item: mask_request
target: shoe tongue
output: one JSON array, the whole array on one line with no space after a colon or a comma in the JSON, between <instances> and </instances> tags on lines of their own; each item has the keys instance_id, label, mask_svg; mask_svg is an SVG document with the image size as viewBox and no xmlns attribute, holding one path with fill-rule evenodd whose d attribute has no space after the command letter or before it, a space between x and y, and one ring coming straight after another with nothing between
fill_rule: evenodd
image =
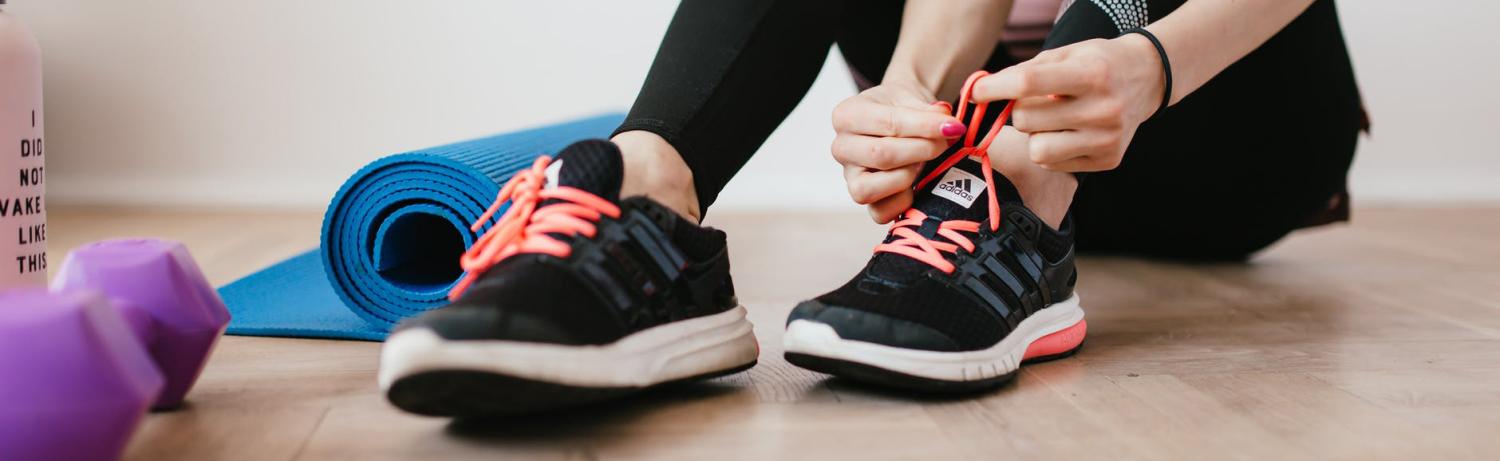
<instances>
[{"instance_id":1,"label":"shoe tongue","mask_svg":"<svg viewBox=\"0 0 1500 461\"><path fill-rule=\"evenodd\" d=\"M556 155L546 170L547 182L544 187L550 188L559 186L576 188L592 193L611 202L618 202L623 174L623 163L619 149L614 143L605 140L591 139L577 142L568 146Z\"/></svg>"},{"instance_id":2,"label":"shoe tongue","mask_svg":"<svg viewBox=\"0 0 1500 461\"><path fill-rule=\"evenodd\" d=\"M988 184L984 182L981 160L974 157L968 157L941 173L936 180L917 191L912 207L928 215L931 220L914 230L930 239L947 240L936 235L936 226L932 221L964 220L982 222L988 219ZM889 281L903 283L911 282L932 267L906 256L894 253L878 253L872 260L868 268L868 274ZM1020 199L1019 195L1007 180L997 172L992 172L997 184L997 198L1003 203ZM924 177L952 153L946 153L930 162L922 172ZM891 241L896 237L888 236L886 243Z\"/></svg>"},{"instance_id":3,"label":"shoe tongue","mask_svg":"<svg viewBox=\"0 0 1500 461\"><path fill-rule=\"evenodd\" d=\"M917 192L913 207L933 218L943 221L952 220L962 220L981 221L988 218L988 186L985 181L980 160L972 156L960 161L945 172L941 173L938 178ZM940 157L932 162L940 162L944 157ZM1000 198L1006 198L1002 190Z\"/></svg>"}]
</instances>

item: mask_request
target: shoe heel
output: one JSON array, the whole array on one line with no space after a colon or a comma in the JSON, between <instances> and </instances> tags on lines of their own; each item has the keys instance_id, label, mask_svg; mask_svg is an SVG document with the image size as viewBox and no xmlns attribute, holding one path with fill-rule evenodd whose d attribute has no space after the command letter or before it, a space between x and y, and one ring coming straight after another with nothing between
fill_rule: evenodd
<instances>
[{"instance_id":1,"label":"shoe heel","mask_svg":"<svg viewBox=\"0 0 1500 461\"><path fill-rule=\"evenodd\" d=\"M1025 351L1022 358L1023 363L1032 363L1066 357L1073 354L1081 346L1085 339L1087 330L1087 323L1085 319L1081 319L1073 325L1040 338L1032 342Z\"/></svg>"}]
</instances>

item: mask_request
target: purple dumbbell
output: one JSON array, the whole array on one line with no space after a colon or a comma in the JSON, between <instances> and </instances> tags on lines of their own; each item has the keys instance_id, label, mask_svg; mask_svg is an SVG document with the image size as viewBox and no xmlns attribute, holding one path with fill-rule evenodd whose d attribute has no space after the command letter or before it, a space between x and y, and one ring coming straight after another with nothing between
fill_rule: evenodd
<instances>
[{"instance_id":1,"label":"purple dumbbell","mask_svg":"<svg viewBox=\"0 0 1500 461\"><path fill-rule=\"evenodd\" d=\"M187 251L180 243L146 239L100 241L80 248L67 255L50 292L39 289L23 289L0 293L0 460L88 460L117 458L148 408L172 408L178 406L199 375L211 351L228 324L230 314Z\"/></svg>"},{"instance_id":2,"label":"purple dumbbell","mask_svg":"<svg viewBox=\"0 0 1500 461\"><path fill-rule=\"evenodd\" d=\"M88 244L72 251L66 258L52 284L53 291L94 290L103 293L122 314L165 378L165 385L160 394L153 399L153 409L169 409L179 406L201 372L208 356L229 322L229 312L183 245L176 242L152 239L117 239Z\"/></svg>"},{"instance_id":3,"label":"purple dumbbell","mask_svg":"<svg viewBox=\"0 0 1500 461\"><path fill-rule=\"evenodd\" d=\"M145 349L141 348L130 326L102 294L92 291L53 293L38 288L12 290L0 294L0 376L0 460L105 460L117 458L154 398L159 394L165 381Z\"/></svg>"}]
</instances>

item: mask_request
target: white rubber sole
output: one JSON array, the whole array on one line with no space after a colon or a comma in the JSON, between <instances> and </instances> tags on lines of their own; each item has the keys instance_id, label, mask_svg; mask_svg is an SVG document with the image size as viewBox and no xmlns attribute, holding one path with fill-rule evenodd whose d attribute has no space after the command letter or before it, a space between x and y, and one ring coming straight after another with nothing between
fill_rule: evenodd
<instances>
[{"instance_id":1,"label":"white rubber sole","mask_svg":"<svg viewBox=\"0 0 1500 461\"><path fill-rule=\"evenodd\" d=\"M758 360L758 345L743 305L722 313L670 323L637 332L610 344L593 346L573 346L497 340L447 340L426 329L405 330L390 336L382 350L378 380L382 390L387 391L401 378L434 371L474 371L576 387L622 388L641 387L742 367Z\"/></svg>"},{"instance_id":2,"label":"white rubber sole","mask_svg":"<svg viewBox=\"0 0 1500 461\"><path fill-rule=\"evenodd\" d=\"M787 352L867 365L907 375L935 380L955 382L979 381L1009 374L1018 369L1029 347L1039 339L1079 324L1085 316L1076 293L1071 298L1040 310L1020 323L1012 332L995 345L982 351L944 352L898 348L874 343L842 339L830 325L807 320L795 320L788 325L784 338L784 347Z\"/></svg>"}]
</instances>

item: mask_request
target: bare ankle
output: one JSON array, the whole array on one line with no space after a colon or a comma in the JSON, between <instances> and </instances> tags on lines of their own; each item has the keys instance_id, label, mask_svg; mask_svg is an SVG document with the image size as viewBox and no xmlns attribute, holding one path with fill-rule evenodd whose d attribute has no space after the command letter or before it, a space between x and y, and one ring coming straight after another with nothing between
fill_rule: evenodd
<instances>
[{"instance_id":1,"label":"bare ankle","mask_svg":"<svg viewBox=\"0 0 1500 461\"><path fill-rule=\"evenodd\" d=\"M1035 175L1013 182L1027 207L1053 229L1059 229L1075 195L1078 185L1076 177L1070 173L1054 173L1056 174Z\"/></svg>"},{"instance_id":2,"label":"bare ankle","mask_svg":"<svg viewBox=\"0 0 1500 461\"><path fill-rule=\"evenodd\" d=\"M1057 229L1066 215L1078 186L1077 177L1071 173L1055 171L1044 169L1032 162L1027 152L1029 139L1027 135L1009 127L1004 128L994 142L990 158L992 167L1005 176L1016 187L1024 204L1053 229Z\"/></svg>"},{"instance_id":3,"label":"bare ankle","mask_svg":"<svg viewBox=\"0 0 1500 461\"><path fill-rule=\"evenodd\" d=\"M644 131L628 131L614 136L611 140L621 149L624 166L624 174L620 197L647 196L697 224L700 219L699 205L691 171L673 146L655 133Z\"/></svg>"}]
</instances>

